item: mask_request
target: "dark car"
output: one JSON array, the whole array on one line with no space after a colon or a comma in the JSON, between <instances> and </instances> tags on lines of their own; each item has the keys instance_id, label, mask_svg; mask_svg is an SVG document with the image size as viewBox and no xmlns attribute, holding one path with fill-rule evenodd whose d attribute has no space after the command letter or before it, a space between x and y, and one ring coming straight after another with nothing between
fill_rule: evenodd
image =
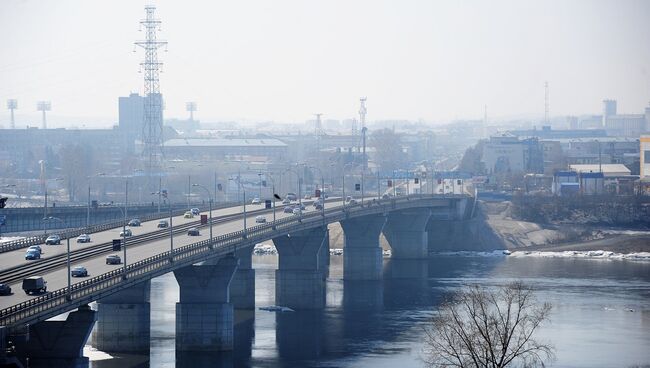
<instances>
[{"instance_id":1,"label":"dark car","mask_svg":"<svg viewBox=\"0 0 650 368\"><path fill-rule=\"evenodd\" d=\"M36 260L41 258L41 254L38 250L32 249L31 249L26 252L25 257L26 260Z\"/></svg>"},{"instance_id":2,"label":"dark car","mask_svg":"<svg viewBox=\"0 0 650 368\"><path fill-rule=\"evenodd\" d=\"M283 210L284 213L293 213L293 206L285 206Z\"/></svg>"},{"instance_id":3,"label":"dark car","mask_svg":"<svg viewBox=\"0 0 650 368\"><path fill-rule=\"evenodd\" d=\"M74 277L86 277L88 276L88 272L86 268L82 266L77 266L71 269L71 276Z\"/></svg>"},{"instance_id":4,"label":"dark car","mask_svg":"<svg viewBox=\"0 0 650 368\"><path fill-rule=\"evenodd\" d=\"M134 218L129 221L128 226L134 227L141 226L141 222L138 218Z\"/></svg>"},{"instance_id":5,"label":"dark car","mask_svg":"<svg viewBox=\"0 0 650 368\"><path fill-rule=\"evenodd\" d=\"M121 264L121 259L119 255L110 255L106 257L106 264Z\"/></svg>"},{"instance_id":6,"label":"dark car","mask_svg":"<svg viewBox=\"0 0 650 368\"><path fill-rule=\"evenodd\" d=\"M26 294L30 295L33 293L45 293L47 290L47 283L42 276L31 276L23 279L22 288L26 293Z\"/></svg>"},{"instance_id":7,"label":"dark car","mask_svg":"<svg viewBox=\"0 0 650 368\"><path fill-rule=\"evenodd\" d=\"M12 291L11 292L11 288L9 285L0 283L0 295L11 295Z\"/></svg>"},{"instance_id":8,"label":"dark car","mask_svg":"<svg viewBox=\"0 0 650 368\"><path fill-rule=\"evenodd\" d=\"M166 220L160 220L157 225L157 228L167 228L169 225L168 221Z\"/></svg>"},{"instance_id":9,"label":"dark car","mask_svg":"<svg viewBox=\"0 0 650 368\"><path fill-rule=\"evenodd\" d=\"M190 230L189 228L187 235L190 236L199 236L200 234L199 230L196 228L191 228Z\"/></svg>"},{"instance_id":10,"label":"dark car","mask_svg":"<svg viewBox=\"0 0 650 368\"><path fill-rule=\"evenodd\" d=\"M321 210L323 209L323 205L319 203L318 203L314 206L315 210Z\"/></svg>"}]
</instances>

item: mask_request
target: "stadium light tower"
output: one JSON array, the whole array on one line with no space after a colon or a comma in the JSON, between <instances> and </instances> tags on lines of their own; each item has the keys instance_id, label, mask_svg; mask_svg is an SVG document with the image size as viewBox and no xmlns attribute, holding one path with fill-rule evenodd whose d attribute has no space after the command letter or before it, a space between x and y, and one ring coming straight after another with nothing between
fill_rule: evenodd
<instances>
[{"instance_id":1,"label":"stadium light tower","mask_svg":"<svg viewBox=\"0 0 650 368\"><path fill-rule=\"evenodd\" d=\"M37 104L37 110L42 112L42 129L47 129L46 113L47 111L51 111L51 102L49 101L38 101Z\"/></svg>"},{"instance_id":2,"label":"stadium light tower","mask_svg":"<svg viewBox=\"0 0 650 368\"><path fill-rule=\"evenodd\" d=\"M190 112L190 121L194 121L193 116L193 112L196 111L197 111L197 103L195 102L186 102L186 111Z\"/></svg>"},{"instance_id":3,"label":"stadium light tower","mask_svg":"<svg viewBox=\"0 0 650 368\"><path fill-rule=\"evenodd\" d=\"M11 114L11 129L15 129L15 125L14 110L18 108L17 100L15 99L8 99L7 102L7 108L10 110Z\"/></svg>"}]
</instances>

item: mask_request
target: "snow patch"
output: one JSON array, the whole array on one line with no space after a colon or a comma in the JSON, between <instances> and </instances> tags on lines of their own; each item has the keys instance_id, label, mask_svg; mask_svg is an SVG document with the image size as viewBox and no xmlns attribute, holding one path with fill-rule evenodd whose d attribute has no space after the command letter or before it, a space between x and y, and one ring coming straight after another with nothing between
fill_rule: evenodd
<instances>
[{"instance_id":1,"label":"snow patch","mask_svg":"<svg viewBox=\"0 0 650 368\"><path fill-rule=\"evenodd\" d=\"M564 251L560 252L548 251L533 251L519 250L515 251L503 250L497 250L490 252L467 251L445 252L437 252L432 254L444 256L479 257L509 257L522 258L526 257L549 258L578 258L589 259L612 260L650 261L650 252L641 252L624 254L610 251L599 250L583 251Z\"/></svg>"},{"instance_id":2,"label":"snow patch","mask_svg":"<svg viewBox=\"0 0 650 368\"><path fill-rule=\"evenodd\" d=\"M104 360L113 359L113 356L105 352L98 350L95 348L89 345L85 345L83 349L83 355L89 358L90 361L97 361Z\"/></svg>"}]
</instances>

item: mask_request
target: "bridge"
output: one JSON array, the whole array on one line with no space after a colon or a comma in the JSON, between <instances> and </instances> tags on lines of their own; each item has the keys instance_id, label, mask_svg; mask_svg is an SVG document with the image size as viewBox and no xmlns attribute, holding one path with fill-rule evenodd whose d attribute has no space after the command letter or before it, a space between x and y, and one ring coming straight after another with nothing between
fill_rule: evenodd
<instances>
[{"instance_id":1,"label":"bridge","mask_svg":"<svg viewBox=\"0 0 650 368\"><path fill-rule=\"evenodd\" d=\"M252 266L252 250L255 245L272 240L279 254L279 261L276 273L276 304L294 309L320 309L325 307L325 283L329 254L328 224L339 222L344 232L344 280L380 280L383 256L379 243L380 233L384 234L392 249L392 257L398 259L423 259L428 257L428 226L431 221L462 220L471 214L473 198L466 195L431 195L419 194L385 199L367 199L362 203L344 205L340 199L329 200L324 210L307 210L301 216L276 211L274 221L247 227L259 215L269 218L273 209L258 209L243 215L240 207L230 207L212 211L212 223L201 225L199 221L178 216L171 218L173 228L157 229L157 221L144 222L126 242L123 265L106 265L105 256L112 253L112 239L119 238L120 227L94 232L92 245L73 243L69 254L71 265L84 265L90 273L90 277L75 279L68 288L67 253L64 246L44 246L44 258L39 261L24 261L24 250L14 250L3 253L0 262L0 280L12 286L13 295L0 296L0 348L10 342L20 359L28 357L31 366L88 366L88 361L82 356L82 349L96 324L92 339L96 349L109 352L128 352L149 351L150 279L173 271L180 288L180 299L176 306L176 350L180 352L232 350L233 346L233 309L254 309L255 272ZM41 274L48 282L48 294L27 296L21 289L22 278ZM187 230L192 227L200 228L201 236L187 236ZM47 320L70 311L65 321ZM91 310L88 305L97 301L97 310ZM214 235L211 239L207 231L211 224Z\"/></svg>"}]
</instances>

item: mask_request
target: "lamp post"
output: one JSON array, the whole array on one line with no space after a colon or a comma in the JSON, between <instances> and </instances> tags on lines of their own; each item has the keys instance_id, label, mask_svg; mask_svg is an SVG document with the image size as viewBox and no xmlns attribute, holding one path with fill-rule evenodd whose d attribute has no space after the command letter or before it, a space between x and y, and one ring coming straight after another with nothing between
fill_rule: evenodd
<instances>
[{"instance_id":1,"label":"lamp post","mask_svg":"<svg viewBox=\"0 0 650 368\"><path fill-rule=\"evenodd\" d=\"M302 217L302 204L301 199L302 201L301 194L301 179L299 174L298 171L290 168L288 168L284 171L292 172L295 173L297 177L298 191L298 196L299 210L299 216Z\"/></svg>"},{"instance_id":2,"label":"lamp post","mask_svg":"<svg viewBox=\"0 0 650 368\"><path fill-rule=\"evenodd\" d=\"M173 215L171 201L168 201L169 221L169 225L170 247L170 262L173 262L173 253L174 249L173 244ZM163 193L160 191L156 192L152 192L151 194L154 195L163 196Z\"/></svg>"},{"instance_id":3,"label":"lamp post","mask_svg":"<svg viewBox=\"0 0 650 368\"><path fill-rule=\"evenodd\" d=\"M347 200L345 193L345 183L346 169L347 167L352 165L352 163L348 163L343 166L342 175L342 187L343 203L343 207L345 210L346 204L346 198Z\"/></svg>"},{"instance_id":4,"label":"lamp post","mask_svg":"<svg viewBox=\"0 0 650 368\"><path fill-rule=\"evenodd\" d=\"M70 236L66 237L67 253L66 257L67 271L67 288L66 299L71 300L71 273L70 250ZM65 226L65 222L61 219L57 217L49 217L43 218L43 221L58 221Z\"/></svg>"},{"instance_id":5,"label":"lamp post","mask_svg":"<svg viewBox=\"0 0 650 368\"><path fill-rule=\"evenodd\" d=\"M209 199L209 212L210 232L210 247L214 246L213 245L212 243L213 239L212 216L212 195L208 189L205 186L195 183L191 185L194 187L198 187L206 191L208 195Z\"/></svg>"},{"instance_id":6,"label":"lamp post","mask_svg":"<svg viewBox=\"0 0 650 368\"><path fill-rule=\"evenodd\" d=\"M308 167L312 169L318 170L319 173L321 177L321 186L320 199L322 199L321 207L321 211L323 217L324 216L325 208L325 200L324 193L325 195L324 186L324 179L323 174L320 168L312 166Z\"/></svg>"}]
</instances>

